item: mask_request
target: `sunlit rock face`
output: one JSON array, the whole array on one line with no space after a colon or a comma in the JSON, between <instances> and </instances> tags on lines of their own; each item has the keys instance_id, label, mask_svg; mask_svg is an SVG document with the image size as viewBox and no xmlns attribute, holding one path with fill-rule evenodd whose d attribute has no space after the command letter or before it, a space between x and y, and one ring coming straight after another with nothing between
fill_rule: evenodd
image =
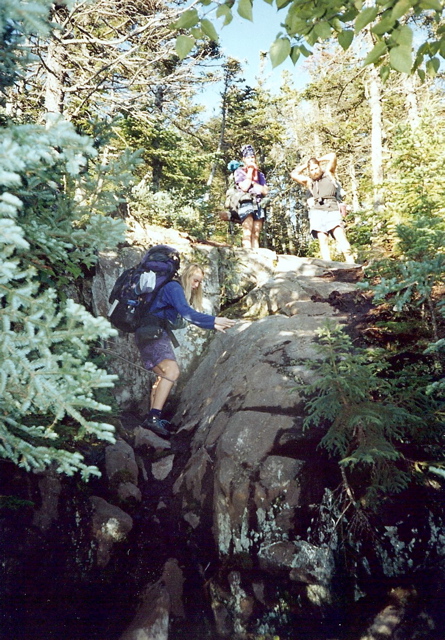
<instances>
[{"instance_id":1,"label":"sunlit rock face","mask_svg":"<svg viewBox=\"0 0 445 640\"><path fill-rule=\"evenodd\" d=\"M0 519L0 541L6 550L0 593L7 604L3 640L39 637L57 640L102 640L259 639L326 640L441 640L442 595L445 590L445 544L440 485L430 488L416 487L368 521L350 518L345 529L343 516L350 513L338 465L318 446L327 425L304 430L305 405L301 392L315 375L305 362L319 357L315 347L317 329L328 320L346 324L348 318L327 302L332 296L353 291L355 285L336 280L336 273L350 266L256 251L193 244L176 231L167 236L135 227L128 246L118 255L102 254L92 293L95 312L107 315L107 298L120 269L131 266L152 243L173 244L182 250L184 262L198 261L206 268L205 298L208 312L227 312L239 322L223 335L191 328L177 332L182 378L168 402L175 433L168 441L141 426L139 417L147 406L150 378L139 365L131 336L120 336L104 346L120 379L114 392L120 408L115 445L96 443L84 452L90 464L97 464L103 475L87 484L46 473L28 475L0 466L2 490L28 500L22 511Z\"/></svg>"},{"instance_id":2,"label":"sunlit rock face","mask_svg":"<svg viewBox=\"0 0 445 640\"><path fill-rule=\"evenodd\" d=\"M264 632L267 618L270 632L274 624L270 618L271 606L287 609L279 593L287 591L290 601L300 599L319 621L333 605L335 598L332 588L338 539L326 528L315 527L311 535L307 530L316 506L326 501L332 467L316 449L317 430L307 434L302 428L304 410L300 388L311 379L312 374L302 361L317 357L314 344L317 329L329 318L341 323L346 320L328 304L311 300L313 296L330 294L325 281L317 276L317 266L295 260L292 270L275 271L279 263L270 266L272 273L246 295L245 317L254 309L261 319L241 319L234 329L215 339L184 389L173 421L181 433L190 433L190 457L172 489L180 499L183 517L198 534L203 527L211 527L215 547L222 569L218 578L212 578L213 609L220 634L226 637L244 637L255 629ZM299 266L306 270L306 275L298 274Z\"/></svg>"}]
</instances>

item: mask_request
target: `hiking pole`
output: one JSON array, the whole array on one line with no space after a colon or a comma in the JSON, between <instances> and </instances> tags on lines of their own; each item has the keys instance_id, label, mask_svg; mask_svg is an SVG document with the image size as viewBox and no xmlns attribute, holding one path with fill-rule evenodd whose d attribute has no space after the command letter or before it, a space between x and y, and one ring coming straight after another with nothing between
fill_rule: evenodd
<instances>
[{"instance_id":1,"label":"hiking pole","mask_svg":"<svg viewBox=\"0 0 445 640\"><path fill-rule=\"evenodd\" d=\"M109 354L116 358L118 358L123 361L146 374L152 379L154 378L155 380L159 377L166 379L170 382L175 383L176 381L170 379L166 376L164 376L153 371L149 370L142 366L137 364L130 360L122 356L116 352L110 349L103 347L101 348L97 347L93 347L94 350L105 354Z\"/></svg>"}]
</instances>

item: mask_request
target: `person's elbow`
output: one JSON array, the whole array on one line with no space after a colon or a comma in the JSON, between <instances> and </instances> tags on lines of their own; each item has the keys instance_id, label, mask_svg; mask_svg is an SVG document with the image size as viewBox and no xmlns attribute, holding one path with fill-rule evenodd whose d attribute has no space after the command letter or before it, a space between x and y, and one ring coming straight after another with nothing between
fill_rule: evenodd
<instances>
[{"instance_id":1,"label":"person's elbow","mask_svg":"<svg viewBox=\"0 0 445 640\"><path fill-rule=\"evenodd\" d=\"M292 179L300 184L304 184L304 181L302 175L295 170L293 170L290 174L291 179Z\"/></svg>"}]
</instances>

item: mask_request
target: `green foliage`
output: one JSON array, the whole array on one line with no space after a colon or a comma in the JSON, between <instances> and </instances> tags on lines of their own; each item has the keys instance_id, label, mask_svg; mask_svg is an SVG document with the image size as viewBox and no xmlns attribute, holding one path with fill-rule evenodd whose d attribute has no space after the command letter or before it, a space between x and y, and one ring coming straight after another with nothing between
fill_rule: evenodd
<instances>
[{"instance_id":1,"label":"green foliage","mask_svg":"<svg viewBox=\"0 0 445 640\"><path fill-rule=\"evenodd\" d=\"M4 189L0 202L0 214L16 218L32 250L22 256L24 263L35 267L39 272L40 280L59 287L67 282L70 276L78 277L82 272L82 266L91 267L97 261L97 247L104 249L115 246L122 239L126 226L122 219L103 216L115 208L120 200L111 189L110 184L116 189L118 180L123 184L129 181L130 157L123 157L118 162L102 166L96 160L97 153L90 138L78 135L70 124L59 118L48 118L47 125L15 125L3 130L0 141L0 183Z\"/></svg>"},{"instance_id":2,"label":"green foliage","mask_svg":"<svg viewBox=\"0 0 445 640\"><path fill-rule=\"evenodd\" d=\"M91 360L90 351L99 340L117 334L105 318L92 316L83 306L61 296L64 284L71 285L84 269L96 264L98 249L112 248L124 239L125 225L121 219L105 215L115 211L124 190L130 183L130 170L134 157L128 154L114 160L97 150L91 139L76 132L75 127L60 117L48 116L44 124L11 124L6 118L0 133L0 389L0 455L29 470L53 466L57 472L71 475L79 470L84 479L99 473L96 467L86 465L78 448L81 440L114 442L114 427L103 420L103 415L110 412L110 406L100 401L103 390L112 387L115 378ZM0 12L0 26L5 34L5 25L16 23L18 32L34 35L47 33L49 26L45 21L50 2L5 2ZM4 59L0 59L1 73L8 74ZM17 64L27 62L20 54L16 59Z\"/></svg>"},{"instance_id":3,"label":"green foliage","mask_svg":"<svg viewBox=\"0 0 445 640\"><path fill-rule=\"evenodd\" d=\"M112 386L114 378L88 361L89 344L101 337L106 337L117 333L103 317L95 318L82 307L71 300L60 306L54 289L41 289L34 269L22 267L20 254L31 247L24 237L23 230L11 220L3 219L0 223L1 234L0 247L1 268L0 275L0 320L2 328L0 339L0 455L27 469L42 469L55 462L57 471L70 474L79 469L85 479L97 470L84 464L78 452L57 448L60 428L68 418L77 424L75 439L81 439L87 434L112 442L114 429L110 424L89 420L85 413L91 410L109 410L94 399L94 389Z\"/></svg>"},{"instance_id":4,"label":"green foliage","mask_svg":"<svg viewBox=\"0 0 445 640\"><path fill-rule=\"evenodd\" d=\"M409 465L403 454L403 447L427 437L434 439L432 431L427 434L427 422L434 423L433 402L427 398L422 387L426 382L426 377L419 385L417 376L410 377L406 372L398 376L388 374L383 351L371 352L354 349L350 338L339 328L327 324L319 333L318 349L320 360L308 365L315 371L315 381L303 390L308 399L306 405L307 414L303 427L330 425L320 444L332 455L338 458L340 466L351 471L352 485L364 487L363 498L366 503L382 493L396 493L406 488L410 480Z\"/></svg>"},{"instance_id":5,"label":"green foliage","mask_svg":"<svg viewBox=\"0 0 445 640\"><path fill-rule=\"evenodd\" d=\"M35 506L33 502L29 500L19 498L15 496L9 495L0 495L0 513L6 511L13 512L20 511L24 509L32 508Z\"/></svg>"},{"instance_id":6,"label":"green foliage","mask_svg":"<svg viewBox=\"0 0 445 640\"><path fill-rule=\"evenodd\" d=\"M422 115L418 126L412 128L411 123L403 123L398 126L392 141L391 159L388 167L385 187L387 195L387 208L397 241L395 247L400 243L399 253L409 258L418 260L434 255L437 250L443 251L445 225L443 217L445 194L445 127L443 117L443 106L432 96L432 104L428 105Z\"/></svg>"},{"instance_id":7,"label":"green foliage","mask_svg":"<svg viewBox=\"0 0 445 640\"><path fill-rule=\"evenodd\" d=\"M389 232L388 247L392 257L374 266L372 277L379 277L378 283L373 284L374 300L377 304L384 302L391 303L395 311L409 313L412 308L426 306L428 313L425 317L427 324L432 330L432 338L437 342L437 315L434 302L434 290L443 280L445 269L445 220L443 216L443 204L445 197L445 128L437 114L424 113L418 126L414 128L407 125L400 125L393 142L392 158L388 170L388 177L386 186L387 202L385 214ZM370 284L366 282L359 286L369 288Z\"/></svg>"},{"instance_id":8,"label":"green foliage","mask_svg":"<svg viewBox=\"0 0 445 640\"><path fill-rule=\"evenodd\" d=\"M24 65L28 60L26 47L22 47L27 35L38 33L48 33L49 27L47 20L50 9L51 3L42 1L26 2L22 0L2 0L0 7L0 38L2 45L0 52L0 84L1 88L12 86Z\"/></svg>"},{"instance_id":9,"label":"green foliage","mask_svg":"<svg viewBox=\"0 0 445 640\"><path fill-rule=\"evenodd\" d=\"M394 276L390 278L382 277L378 283L373 287L374 295L374 302L379 303L391 301L395 311L400 312L411 305L418 306L431 300L432 292L435 285L443 280L443 275L445 271L445 255L439 254L434 258L420 262L415 261L397 262L392 265Z\"/></svg>"},{"instance_id":10,"label":"green foliage","mask_svg":"<svg viewBox=\"0 0 445 640\"><path fill-rule=\"evenodd\" d=\"M317 0L311 3L304 0L271 0L278 10L286 9L287 13L283 21L285 33L279 33L269 49L273 67L279 64L289 55L295 63L301 53L306 54L308 47L330 39L337 39L345 51L360 34L372 31L374 45L364 63L378 65L387 60L392 68L400 72L408 73L418 69L423 76L427 73L433 76L439 70L440 61L436 54L443 51L445 37L442 23L444 8L443 3L438 0L390 0L386 2L365 3L360 0ZM244 19L253 20L253 0L227 0L222 3L218 1L201 0L206 16L216 5L218 17L224 17L224 24L230 23L235 9ZM175 26L181 28L190 23L196 29L204 15L200 16L196 9L190 9ZM413 64L412 47L413 31L406 22L415 16L416 31L422 33ZM425 70L419 68L426 59ZM430 28L431 22L435 28Z\"/></svg>"},{"instance_id":11,"label":"green foliage","mask_svg":"<svg viewBox=\"0 0 445 640\"><path fill-rule=\"evenodd\" d=\"M143 224L155 224L169 228L174 228L198 236L203 236L204 227L200 210L195 206L184 203L180 193L175 192L174 190L153 192L150 186L141 182L134 188L133 195L133 200L131 204L133 214L138 221Z\"/></svg>"},{"instance_id":12,"label":"green foliage","mask_svg":"<svg viewBox=\"0 0 445 640\"><path fill-rule=\"evenodd\" d=\"M223 160L224 164L233 159L240 158L241 146L249 142L254 146L260 163L261 169L267 176L273 165L269 156L269 152L275 144L279 144L285 130L284 124L278 116L277 99L267 90L260 85L254 88L248 86L240 87L234 84L229 90L227 96L227 120L225 138L227 142Z\"/></svg>"}]
</instances>

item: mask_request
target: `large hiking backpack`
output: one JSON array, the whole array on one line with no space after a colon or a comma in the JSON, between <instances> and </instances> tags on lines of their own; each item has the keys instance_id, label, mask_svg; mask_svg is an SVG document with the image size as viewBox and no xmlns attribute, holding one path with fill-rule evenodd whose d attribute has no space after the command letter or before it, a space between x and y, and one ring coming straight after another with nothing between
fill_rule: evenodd
<instances>
[{"instance_id":1,"label":"large hiking backpack","mask_svg":"<svg viewBox=\"0 0 445 640\"><path fill-rule=\"evenodd\" d=\"M156 245L148 251L138 265L126 270L117 278L109 298L110 308L108 315L110 322L117 328L124 332L134 332L141 324L161 289L166 283L171 281L176 274L180 266L180 256L178 250L165 245Z\"/></svg>"},{"instance_id":2,"label":"large hiking backpack","mask_svg":"<svg viewBox=\"0 0 445 640\"><path fill-rule=\"evenodd\" d=\"M236 188L236 186L230 186L226 192L225 207L227 211L227 216L223 218L231 222L241 223L241 220L239 216L239 208L242 203L249 202L253 203L253 198L252 194L244 192Z\"/></svg>"}]
</instances>

